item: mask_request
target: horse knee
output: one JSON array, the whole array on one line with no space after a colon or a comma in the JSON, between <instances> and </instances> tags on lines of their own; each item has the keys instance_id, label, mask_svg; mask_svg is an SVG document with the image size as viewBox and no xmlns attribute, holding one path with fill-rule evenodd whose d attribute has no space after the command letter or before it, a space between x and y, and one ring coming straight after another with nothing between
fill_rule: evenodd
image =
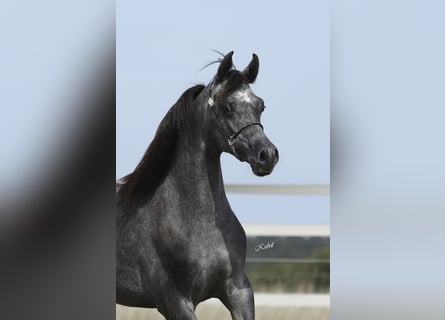
<instances>
[{"instance_id":1,"label":"horse knee","mask_svg":"<svg viewBox=\"0 0 445 320\"><path fill-rule=\"evenodd\" d=\"M253 290L246 276L235 279L237 278L228 280L226 284L224 301L223 302L232 313L245 315L253 313L254 305L254 299ZM245 319L250 319L249 317Z\"/></svg>"}]
</instances>

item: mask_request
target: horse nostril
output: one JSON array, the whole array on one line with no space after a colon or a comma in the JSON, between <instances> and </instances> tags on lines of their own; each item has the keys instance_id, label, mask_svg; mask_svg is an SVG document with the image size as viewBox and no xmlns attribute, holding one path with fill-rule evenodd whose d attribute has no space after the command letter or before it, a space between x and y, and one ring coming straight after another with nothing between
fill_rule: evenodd
<instances>
[{"instance_id":1,"label":"horse nostril","mask_svg":"<svg viewBox=\"0 0 445 320\"><path fill-rule=\"evenodd\" d=\"M264 163L266 162L268 158L268 154L267 149L263 149L259 154L258 158L260 163Z\"/></svg>"}]
</instances>

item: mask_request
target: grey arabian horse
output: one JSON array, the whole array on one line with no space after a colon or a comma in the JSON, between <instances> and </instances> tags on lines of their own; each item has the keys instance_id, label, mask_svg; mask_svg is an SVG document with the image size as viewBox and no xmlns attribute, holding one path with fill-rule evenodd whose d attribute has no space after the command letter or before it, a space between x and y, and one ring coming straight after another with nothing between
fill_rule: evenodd
<instances>
[{"instance_id":1,"label":"grey arabian horse","mask_svg":"<svg viewBox=\"0 0 445 320\"><path fill-rule=\"evenodd\" d=\"M117 266L116 275L117 303L129 306L155 308L168 319L197 319L194 310L198 303L212 297L219 298L230 311L233 319L254 320L254 302L253 291L244 270L246 253L246 235L230 206L226 197L220 163L221 152L228 152L241 161L247 161L256 175L263 176L271 173L278 160L278 151L265 135L260 120L264 107L264 102L252 92L249 85L255 81L259 67L258 57L254 54L250 64L242 71L235 70L232 61L233 50L221 59L216 76L207 86L198 85L186 90L160 123L154 138L136 169L117 183Z\"/></svg>"}]
</instances>

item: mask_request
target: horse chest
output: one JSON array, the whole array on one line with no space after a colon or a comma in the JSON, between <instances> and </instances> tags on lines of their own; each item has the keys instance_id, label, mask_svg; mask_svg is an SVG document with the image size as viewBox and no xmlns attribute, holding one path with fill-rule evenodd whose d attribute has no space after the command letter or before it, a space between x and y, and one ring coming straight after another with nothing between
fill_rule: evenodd
<instances>
[{"instance_id":1,"label":"horse chest","mask_svg":"<svg viewBox=\"0 0 445 320\"><path fill-rule=\"evenodd\" d=\"M214 201L210 191L203 187L199 192L191 190L184 194L190 194L194 196L176 196L166 193L165 199L170 201L164 201L162 209L158 207L156 214L155 234L153 244L156 248L160 260L169 278L184 288L189 288L190 294L198 299L208 297L212 292L219 291L219 286L223 285L234 272L240 272L244 262L243 253L245 249L244 233L238 221L234 216L229 206L222 204L217 205Z\"/></svg>"},{"instance_id":2,"label":"horse chest","mask_svg":"<svg viewBox=\"0 0 445 320\"><path fill-rule=\"evenodd\" d=\"M230 260L229 251L224 240L223 236L219 230L214 227L211 231L202 224L201 228L195 228L189 229L185 226L181 235L174 238L171 242L167 244L171 250L166 250L172 254L165 258L176 262L175 265L179 266L183 277L188 279L192 283L199 283L201 288L206 283L210 283L217 279L223 278L231 273L232 267Z\"/></svg>"},{"instance_id":3,"label":"horse chest","mask_svg":"<svg viewBox=\"0 0 445 320\"><path fill-rule=\"evenodd\" d=\"M194 267L189 275L189 279L193 285L191 287L194 295L196 296L207 297L208 293L213 291L217 287L223 284L232 272L233 268L230 259L229 253L223 241L223 240L215 238L196 246L196 250L190 253L188 263Z\"/></svg>"},{"instance_id":4,"label":"horse chest","mask_svg":"<svg viewBox=\"0 0 445 320\"><path fill-rule=\"evenodd\" d=\"M225 265L229 264L229 256L228 249L224 241L224 238L220 231L216 229L211 230L207 229L203 226L201 229L193 228L185 237L181 237L183 242L183 251L185 255L185 262L191 264L195 265L200 269L215 269L219 266L228 267Z\"/></svg>"}]
</instances>

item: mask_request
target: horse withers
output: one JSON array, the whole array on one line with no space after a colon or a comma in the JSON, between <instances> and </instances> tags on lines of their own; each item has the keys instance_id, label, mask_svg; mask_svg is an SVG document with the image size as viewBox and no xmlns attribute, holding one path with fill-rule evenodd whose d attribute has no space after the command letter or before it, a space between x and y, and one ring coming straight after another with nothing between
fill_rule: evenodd
<instances>
[{"instance_id":1,"label":"horse withers","mask_svg":"<svg viewBox=\"0 0 445 320\"><path fill-rule=\"evenodd\" d=\"M161 121L154 138L135 170L117 183L117 252L116 287L117 303L129 306L155 308L168 319L197 319L194 310L198 303L212 297L219 298L228 309L235 320L254 320L254 300L253 291L244 270L246 254L246 236L226 197L220 163L221 152L230 153L241 161L249 163L255 175L262 176L270 174L278 160L278 151L265 134L260 119L265 107L262 99L254 94L250 87L257 77L259 66L259 59L254 53L250 64L242 71L235 70L232 61L233 50L222 58L216 75L207 86L197 85L186 90Z\"/></svg>"}]
</instances>

